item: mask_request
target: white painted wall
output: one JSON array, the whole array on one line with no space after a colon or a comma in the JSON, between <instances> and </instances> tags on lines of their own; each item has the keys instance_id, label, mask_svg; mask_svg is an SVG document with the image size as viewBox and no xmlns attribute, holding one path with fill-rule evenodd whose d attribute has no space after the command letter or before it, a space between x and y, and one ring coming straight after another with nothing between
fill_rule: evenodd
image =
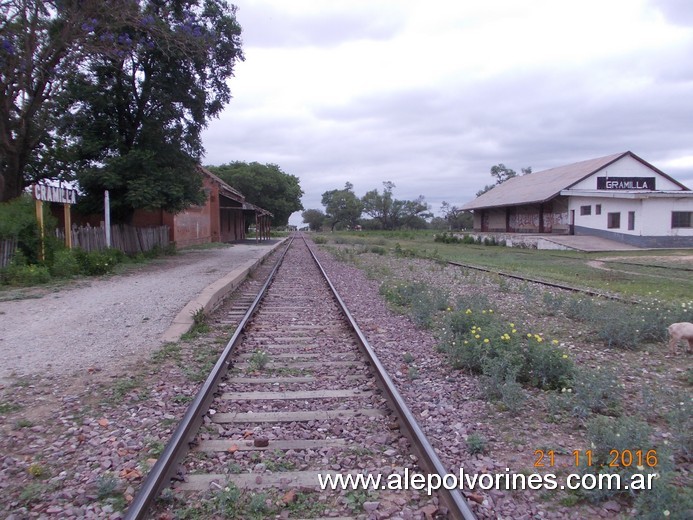
<instances>
[{"instance_id":1,"label":"white painted wall","mask_svg":"<svg viewBox=\"0 0 693 520\"><path fill-rule=\"evenodd\" d=\"M569 210L575 210L575 225L589 228L640 236L693 236L693 228L671 228L671 211L693 211L693 197L628 199L600 197L570 197ZM620 229L607 228L609 212L620 212ZM633 230L628 230L628 211L635 211L635 225ZM584 205L591 205L592 215L580 215L580 208ZM601 215L596 215L596 204L601 204Z\"/></svg>"},{"instance_id":2,"label":"white painted wall","mask_svg":"<svg viewBox=\"0 0 693 520\"><path fill-rule=\"evenodd\" d=\"M597 197L570 197L569 209L575 211L575 225L594 229L598 229L621 233L625 233L637 235L641 235L642 225L642 213L640 200L607 198ZM620 212L621 215L620 228L608 228L608 213L612 212ZM628 211L635 211L635 229L631 231L628 230ZM587 205L591 206L591 215L580 215L580 206ZM601 214L596 216L596 205L601 203Z\"/></svg>"},{"instance_id":3,"label":"white painted wall","mask_svg":"<svg viewBox=\"0 0 693 520\"><path fill-rule=\"evenodd\" d=\"M597 172L588 178L574 185L570 189L574 189L593 190L597 189L597 177L604 177L608 175L610 177L656 177L656 190L681 190L680 186L641 163L630 156L625 156L607 167Z\"/></svg>"},{"instance_id":4,"label":"white painted wall","mask_svg":"<svg viewBox=\"0 0 693 520\"><path fill-rule=\"evenodd\" d=\"M662 199L656 198L646 199L642 206L642 219L643 224L642 231L642 235L647 236L693 236L693 228L671 228L671 213L674 211L686 211L693 212L693 197L685 198L668 198ZM663 228L667 231L664 233L660 232Z\"/></svg>"}]
</instances>

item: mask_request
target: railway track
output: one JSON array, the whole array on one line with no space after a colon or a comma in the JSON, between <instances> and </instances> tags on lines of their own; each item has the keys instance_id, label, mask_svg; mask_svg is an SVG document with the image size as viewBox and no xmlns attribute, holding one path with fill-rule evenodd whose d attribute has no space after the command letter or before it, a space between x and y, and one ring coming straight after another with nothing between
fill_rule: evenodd
<instances>
[{"instance_id":1,"label":"railway track","mask_svg":"<svg viewBox=\"0 0 693 520\"><path fill-rule=\"evenodd\" d=\"M622 298L618 296L594 290L572 286L568 285L525 276L487 268L476 265L463 263L452 261L446 261L450 265L480 271L493 274L507 278L524 281L577 293L585 294L589 296L597 297L627 303L639 303L639 302Z\"/></svg>"},{"instance_id":2,"label":"railway track","mask_svg":"<svg viewBox=\"0 0 693 520\"><path fill-rule=\"evenodd\" d=\"M640 304L641 302L637 300L625 298L612 294L586 288L573 286L541 279L502 271L488 268L477 265L464 263L453 261L447 261L447 264L488 273L507 278L534 283L571 292L584 294L590 296L631 304ZM628 262L613 260L600 260L605 264L613 264L640 267L667 269L670 271L680 271L685 272L692 270L682 266L665 266L653 264L644 265L632 262ZM671 272L667 278L672 278Z\"/></svg>"},{"instance_id":3,"label":"railway track","mask_svg":"<svg viewBox=\"0 0 693 520\"><path fill-rule=\"evenodd\" d=\"M270 273L255 297L252 291L226 310L221 319L238 323L236 331L129 508L127 519L148 518L158 494L174 482L167 499L182 505L193 495L199 509L203 495L217 497L204 503L235 510L233 518L246 518L238 510L245 507L257 518L324 518L366 518L370 515L407 512L410 518L476 518L459 491L442 488L432 495L410 486L412 475L446 474L443 466L304 239L291 239ZM321 479L356 478L360 475L395 484L389 489L358 486L354 489L320 489ZM245 496L240 490L251 490Z\"/></svg>"}]
</instances>

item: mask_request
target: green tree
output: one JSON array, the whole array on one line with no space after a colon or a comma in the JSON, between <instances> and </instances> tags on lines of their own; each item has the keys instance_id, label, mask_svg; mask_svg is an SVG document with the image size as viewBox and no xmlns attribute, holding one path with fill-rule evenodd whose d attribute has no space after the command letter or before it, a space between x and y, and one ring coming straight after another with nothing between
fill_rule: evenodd
<instances>
[{"instance_id":1,"label":"green tree","mask_svg":"<svg viewBox=\"0 0 693 520\"><path fill-rule=\"evenodd\" d=\"M492 166L490 170L491 176L496 178L496 184L500 184L511 178L517 176L517 173L513 170L506 167L502 162L497 165Z\"/></svg>"},{"instance_id":2,"label":"green tree","mask_svg":"<svg viewBox=\"0 0 693 520\"><path fill-rule=\"evenodd\" d=\"M447 224L447 229L452 230L456 230L469 229L473 227L473 215L468 211L463 211L456 206L450 205L447 201L442 201L440 210L443 215L443 217Z\"/></svg>"},{"instance_id":3,"label":"green tree","mask_svg":"<svg viewBox=\"0 0 693 520\"><path fill-rule=\"evenodd\" d=\"M501 184L509 179L517 176L517 173L513 170L507 167L502 163L500 163L491 167L490 172L491 176L495 178L496 180L495 184L487 185L476 193L477 197L491 190L496 186ZM523 175L530 174L533 172L531 167L521 169Z\"/></svg>"},{"instance_id":4,"label":"green tree","mask_svg":"<svg viewBox=\"0 0 693 520\"><path fill-rule=\"evenodd\" d=\"M406 227L413 228L426 228L426 219L432 217L429 206L421 195L416 200L398 200L393 198L393 189L397 186L392 182L387 180L384 184L383 194L379 193L377 189L367 192L362 199L364 212L378 222L381 229L390 230Z\"/></svg>"},{"instance_id":5,"label":"green tree","mask_svg":"<svg viewBox=\"0 0 693 520\"><path fill-rule=\"evenodd\" d=\"M207 168L230 185L242 192L247 201L273 213L273 225L280 226L287 225L291 213L304 209L300 200L303 194L298 177L283 172L277 164L261 164L256 162L248 163L237 161L219 166L208 166Z\"/></svg>"},{"instance_id":6,"label":"green tree","mask_svg":"<svg viewBox=\"0 0 693 520\"><path fill-rule=\"evenodd\" d=\"M381 229L394 229L393 212L394 210L393 205L394 203L392 193L393 189L397 186L391 181L387 181L383 183L383 192L382 194L376 189L369 191L362 197L363 209L364 212L380 223Z\"/></svg>"},{"instance_id":7,"label":"green tree","mask_svg":"<svg viewBox=\"0 0 693 520\"><path fill-rule=\"evenodd\" d=\"M396 229L406 228L415 229L425 229L427 226L427 220L433 216L430 211L430 207L425 201L422 195L413 200L395 200L393 203L393 227Z\"/></svg>"},{"instance_id":8,"label":"green tree","mask_svg":"<svg viewBox=\"0 0 693 520\"><path fill-rule=\"evenodd\" d=\"M321 228L325 220L326 216L324 212L318 209L307 209L302 214L302 218L304 223L308 224L310 231L319 231Z\"/></svg>"},{"instance_id":9,"label":"green tree","mask_svg":"<svg viewBox=\"0 0 693 520\"><path fill-rule=\"evenodd\" d=\"M201 178L195 168L203 152L201 133L210 118L216 117L231 98L227 80L232 76L236 62L243 59L240 40L241 29L235 18L236 8L223 0L139 0L127 4L136 6L137 18L110 25L99 37L113 42L110 50L90 55L86 63L69 83L62 118L62 147L57 147L56 162L63 157L67 175L74 172L84 193L79 205L88 211L101 211L103 190L110 190L114 220L127 221L136 208L159 209L176 212L203 200Z\"/></svg>"},{"instance_id":10,"label":"green tree","mask_svg":"<svg viewBox=\"0 0 693 520\"><path fill-rule=\"evenodd\" d=\"M346 182L343 190L331 190L323 193L321 202L325 208L326 219L333 232L337 224L341 224L353 227L357 225L362 212L362 203L354 193L352 183Z\"/></svg>"}]
</instances>

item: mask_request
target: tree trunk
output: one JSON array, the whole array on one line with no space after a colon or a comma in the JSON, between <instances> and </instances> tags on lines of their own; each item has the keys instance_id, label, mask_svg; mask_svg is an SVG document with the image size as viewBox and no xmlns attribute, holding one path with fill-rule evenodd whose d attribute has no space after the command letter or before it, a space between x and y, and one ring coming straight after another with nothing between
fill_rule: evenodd
<instances>
[{"instance_id":1,"label":"tree trunk","mask_svg":"<svg viewBox=\"0 0 693 520\"><path fill-rule=\"evenodd\" d=\"M6 158L6 162L2 171L0 174L0 202L6 202L16 198L22 194L24 186L23 181L22 169L19 164L19 158L10 156Z\"/></svg>"}]
</instances>

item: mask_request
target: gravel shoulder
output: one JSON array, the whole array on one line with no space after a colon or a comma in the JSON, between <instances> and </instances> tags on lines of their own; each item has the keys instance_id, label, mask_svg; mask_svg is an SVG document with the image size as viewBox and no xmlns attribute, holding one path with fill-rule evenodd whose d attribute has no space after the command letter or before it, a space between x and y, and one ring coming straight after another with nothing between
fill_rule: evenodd
<instances>
[{"instance_id":1,"label":"gravel shoulder","mask_svg":"<svg viewBox=\"0 0 693 520\"><path fill-rule=\"evenodd\" d=\"M39 374L66 375L88 369L114 371L147 357L163 343L160 338L183 307L206 287L243 263L260 258L277 242L257 244L243 244L211 249L185 250L176 255L159 259L143 267L123 274L75 282L51 292L35 291L29 299L0 301L0 384L7 384L14 379L31 377Z\"/></svg>"}]
</instances>

